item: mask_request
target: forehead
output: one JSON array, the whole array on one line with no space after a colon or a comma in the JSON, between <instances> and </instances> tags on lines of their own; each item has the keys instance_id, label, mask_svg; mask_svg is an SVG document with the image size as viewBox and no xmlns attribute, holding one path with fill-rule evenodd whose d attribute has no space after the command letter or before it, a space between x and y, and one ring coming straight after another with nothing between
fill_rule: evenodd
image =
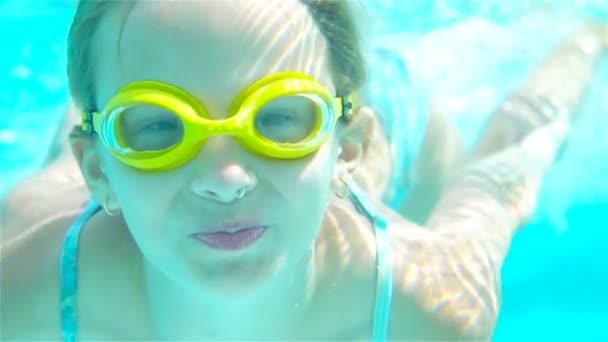
<instances>
[{"instance_id":1,"label":"forehead","mask_svg":"<svg viewBox=\"0 0 608 342\"><path fill-rule=\"evenodd\" d=\"M225 109L238 92L261 77L278 71L293 70L309 74L333 91L326 53L326 42L304 5L296 0L220 0L214 1L163 1L137 2L128 13L110 18L100 31L99 40L102 47L117 47L112 51L102 49L98 63L99 101L104 103L121 87L130 82L146 79L158 80L170 83L185 89L204 102L208 108L215 106L217 110Z\"/></svg>"}]
</instances>

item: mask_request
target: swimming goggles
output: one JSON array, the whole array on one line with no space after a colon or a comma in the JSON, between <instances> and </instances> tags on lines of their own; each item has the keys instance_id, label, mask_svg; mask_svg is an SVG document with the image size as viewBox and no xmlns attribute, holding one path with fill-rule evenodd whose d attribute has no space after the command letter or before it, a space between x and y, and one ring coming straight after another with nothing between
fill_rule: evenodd
<instances>
[{"instance_id":1,"label":"swimming goggles","mask_svg":"<svg viewBox=\"0 0 608 342\"><path fill-rule=\"evenodd\" d=\"M351 97L346 97L346 105L342 97L335 97L323 86L308 75L297 72L281 72L264 77L250 85L233 100L226 119L220 120L212 119L202 103L186 91L166 83L154 81L140 81L129 84L112 97L101 112L85 111L82 115L82 131L97 132L104 144L116 158L125 164L144 171L164 171L175 168L191 160L199 151L207 138L217 135L231 135L244 147L253 153L277 159L295 159L304 157L318 150L327 139L341 116L348 118L352 115Z\"/></svg>"}]
</instances>

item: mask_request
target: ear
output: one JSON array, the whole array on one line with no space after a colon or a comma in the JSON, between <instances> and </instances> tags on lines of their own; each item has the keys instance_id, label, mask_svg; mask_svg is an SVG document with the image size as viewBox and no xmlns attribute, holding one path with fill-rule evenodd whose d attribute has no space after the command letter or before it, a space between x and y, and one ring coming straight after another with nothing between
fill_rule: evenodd
<instances>
[{"instance_id":1,"label":"ear","mask_svg":"<svg viewBox=\"0 0 608 342\"><path fill-rule=\"evenodd\" d=\"M375 115L372 109L364 106L357 109L351 119L339 132L339 149L338 160L345 164L347 172L352 173L361 163L368 152L369 147L374 125Z\"/></svg>"},{"instance_id":2,"label":"ear","mask_svg":"<svg viewBox=\"0 0 608 342\"><path fill-rule=\"evenodd\" d=\"M111 193L107 176L104 170L100 153L97 148L97 137L94 135L90 135L80 131L80 126L75 126L70 134L69 139L72 153L78 165L89 190L93 198L99 203L103 204ZM110 200L113 198L110 195Z\"/></svg>"}]
</instances>

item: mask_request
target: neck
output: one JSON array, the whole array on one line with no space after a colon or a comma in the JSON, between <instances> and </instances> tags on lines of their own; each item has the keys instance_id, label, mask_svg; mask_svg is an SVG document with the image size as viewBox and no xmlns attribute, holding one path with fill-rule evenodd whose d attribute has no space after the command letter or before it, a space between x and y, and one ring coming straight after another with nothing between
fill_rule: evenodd
<instances>
[{"instance_id":1,"label":"neck","mask_svg":"<svg viewBox=\"0 0 608 342\"><path fill-rule=\"evenodd\" d=\"M144 267L145 279L150 315L155 329L160 338L174 340L180 339L189 340L245 340L289 337L295 331L299 330L312 309L318 285L318 271L315 248L292 264L283 265L281 269L256 290L240 296L238 292L217 294L195 284L189 286L167 275L146 260Z\"/></svg>"}]
</instances>

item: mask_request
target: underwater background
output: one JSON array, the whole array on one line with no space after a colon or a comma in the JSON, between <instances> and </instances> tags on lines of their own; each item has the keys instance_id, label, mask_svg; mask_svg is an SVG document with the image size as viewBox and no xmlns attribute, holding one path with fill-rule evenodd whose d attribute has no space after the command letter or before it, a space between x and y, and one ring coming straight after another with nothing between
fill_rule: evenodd
<instances>
[{"instance_id":1,"label":"underwater background","mask_svg":"<svg viewBox=\"0 0 608 342\"><path fill-rule=\"evenodd\" d=\"M608 23L608 1L452 0L361 0L365 15L361 15L367 36L370 79L367 90L373 106L383 113L382 120L391 139L393 156L402 162L395 166L399 171L408 170L419 146L429 104L443 113L457 126L468 144L472 144L488 116L509 91L514 89L564 35L584 19L591 18ZM605 251L608 244L608 59L603 58L581 108L580 116L561 156L544 181L537 209L528 225L515 238L503 269L503 304L494 341L608 341L608 258ZM0 41L3 46L0 55L0 196L19 180L39 170L69 102L65 69L66 36L75 7L74 0L0 0ZM396 180L387 202L407 195L407 184Z\"/></svg>"}]
</instances>

